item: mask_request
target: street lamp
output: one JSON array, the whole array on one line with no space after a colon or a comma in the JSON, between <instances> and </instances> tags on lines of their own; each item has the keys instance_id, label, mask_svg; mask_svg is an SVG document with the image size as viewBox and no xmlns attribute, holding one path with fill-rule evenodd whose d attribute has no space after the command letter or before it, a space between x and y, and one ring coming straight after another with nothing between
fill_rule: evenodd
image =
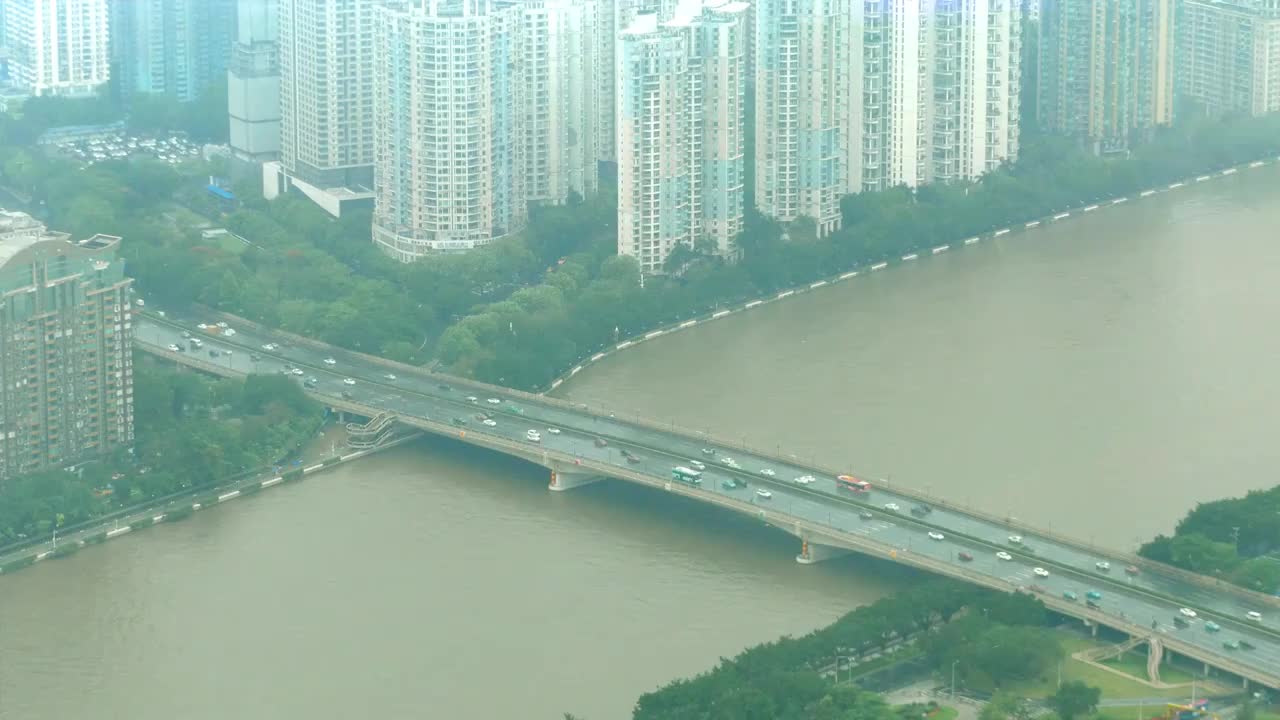
<instances>
[{"instance_id":1,"label":"street lamp","mask_svg":"<svg viewBox=\"0 0 1280 720\"><path fill-rule=\"evenodd\" d=\"M956 668L960 659L954 659L951 668L951 684L950 697L953 702L955 697L956 677Z\"/></svg>"}]
</instances>

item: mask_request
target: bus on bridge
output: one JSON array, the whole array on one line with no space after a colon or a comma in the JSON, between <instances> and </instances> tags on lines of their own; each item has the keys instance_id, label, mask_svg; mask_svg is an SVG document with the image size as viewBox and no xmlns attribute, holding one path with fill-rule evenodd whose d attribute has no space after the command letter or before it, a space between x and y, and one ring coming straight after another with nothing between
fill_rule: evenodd
<instances>
[{"instance_id":1,"label":"bus on bridge","mask_svg":"<svg viewBox=\"0 0 1280 720\"><path fill-rule=\"evenodd\" d=\"M677 481L693 485L700 485L701 481L702 473L682 466L678 466L672 469L672 478Z\"/></svg>"},{"instance_id":2,"label":"bus on bridge","mask_svg":"<svg viewBox=\"0 0 1280 720\"><path fill-rule=\"evenodd\" d=\"M837 479L837 487L841 490L856 492L867 492L872 488L868 482L849 475L840 475Z\"/></svg>"}]
</instances>

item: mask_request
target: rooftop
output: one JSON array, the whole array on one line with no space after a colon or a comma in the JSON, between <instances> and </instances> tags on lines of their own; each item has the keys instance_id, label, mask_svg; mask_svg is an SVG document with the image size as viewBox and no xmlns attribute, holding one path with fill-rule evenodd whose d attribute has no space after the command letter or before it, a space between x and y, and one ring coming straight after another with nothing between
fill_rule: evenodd
<instances>
[{"instance_id":1,"label":"rooftop","mask_svg":"<svg viewBox=\"0 0 1280 720\"><path fill-rule=\"evenodd\" d=\"M25 213L0 209L0 267L24 250L41 242L62 241L71 247L94 251L98 251L111 248L120 241L120 237L101 234L76 242L71 241L69 234L50 230L42 223Z\"/></svg>"}]
</instances>

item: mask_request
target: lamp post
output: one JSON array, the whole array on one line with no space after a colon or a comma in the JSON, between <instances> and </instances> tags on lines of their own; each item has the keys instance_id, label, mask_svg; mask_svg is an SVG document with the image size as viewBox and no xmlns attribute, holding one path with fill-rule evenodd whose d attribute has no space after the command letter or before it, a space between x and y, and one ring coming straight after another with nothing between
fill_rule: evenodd
<instances>
[{"instance_id":1,"label":"lamp post","mask_svg":"<svg viewBox=\"0 0 1280 720\"><path fill-rule=\"evenodd\" d=\"M950 697L953 702L955 697L956 677L956 668L960 659L954 659L951 668L951 682Z\"/></svg>"}]
</instances>

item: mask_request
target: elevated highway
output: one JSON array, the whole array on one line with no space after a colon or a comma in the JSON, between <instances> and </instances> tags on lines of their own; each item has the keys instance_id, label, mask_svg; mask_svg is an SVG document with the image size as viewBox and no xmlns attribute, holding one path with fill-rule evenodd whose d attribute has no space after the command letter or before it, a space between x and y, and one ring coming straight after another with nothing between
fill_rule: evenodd
<instances>
[{"instance_id":1,"label":"elevated highway","mask_svg":"<svg viewBox=\"0 0 1280 720\"><path fill-rule=\"evenodd\" d=\"M1137 637L1156 637L1164 650L1195 659L1255 683L1280 689L1280 602L1210 579L1086 544L873 480L870 493L850 493L836 488L835 469L813 467L799 461L671 426L615 417L608 412L558 400L450 378L226 318L235 335L226 337L197 329L196 323L220 320L170 315L139 318L134 331L139 348L206 371L226 375L281 372L286 367L302 370L299 380L315 379L309 391L331 407L375 419L375 429L394 421L526 459L551 470L550 489L563 491L605 476L646 485L753 516L801 539L800 562L814 562L849 551L865 553L1000 590L1036 592L1053 609L1095 625L1111 627ZM672 481L671 468L696 461L707 464L699 487ZM203 338L204 348L174 353L169 345L189 346L183 332ZM1184 606L1199 614L1184 629L1173 622ZM1253 649L1226 649L1226 641L1246 641ZM1084 603L1090 589L1102 594L1092 607ZM1262 612L1262 623L1245 620L1247 611ZM910 511L923 503L931 509L918 517ZM539 430L540 442L527 440L528 430ZM811 475L815 482L800 485L794 478ZM1213 620L1221 629L1211 633L1205 620ZM493 425L482 424L482 413L490 413ZM1035 567L1049 572L1045 578L1034 574ZM1097 563L1111 563L1110 571L1101 571Z\"/></svg>"}]
</instances>

